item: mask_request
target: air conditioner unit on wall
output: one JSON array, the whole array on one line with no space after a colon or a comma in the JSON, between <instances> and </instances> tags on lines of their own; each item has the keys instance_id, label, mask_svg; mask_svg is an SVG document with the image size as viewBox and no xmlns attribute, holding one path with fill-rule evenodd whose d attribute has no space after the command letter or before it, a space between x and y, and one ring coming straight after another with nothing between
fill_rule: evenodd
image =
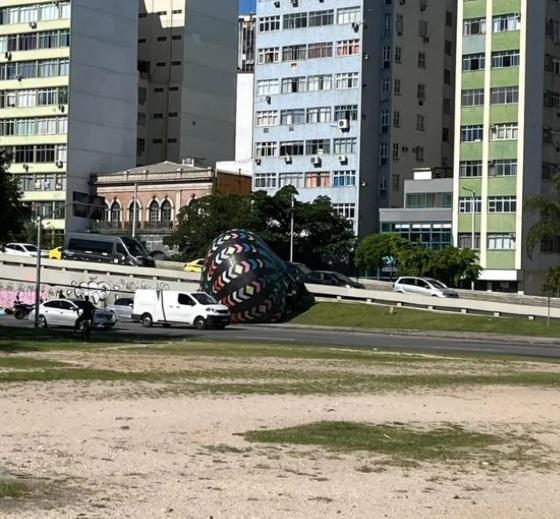
<instances>
[{"instance_id":1,"label":"air conditioner unit on wall","mask_svg":"<svg viewBox=\"0 0 560 519\"><path fill-rule=\"evenodd\" d=\"M342 130L346 130L350 128L350 121L347 119L340 119L337 121L337 125L338 129Z\"/></svg>"},{"instance_id":2,"label":"air conditioner unit on wall","mask_svg":"<svg viewBox=\"0 0 560 519\"><path fill-rule=\"evenodd\" d=\"M312 165L320 165L321 163L321 157L320 157L316 155L314 156L312 156L310 160Z\"/></svg>"}]
</instances>

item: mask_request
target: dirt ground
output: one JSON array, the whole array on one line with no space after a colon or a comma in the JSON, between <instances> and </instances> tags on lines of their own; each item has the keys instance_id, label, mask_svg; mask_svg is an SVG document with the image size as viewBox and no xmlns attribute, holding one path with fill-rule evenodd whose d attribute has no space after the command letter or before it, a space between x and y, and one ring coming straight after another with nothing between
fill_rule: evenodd
<instances>
[{"instance_id":1,"label":"dirt ground","mask_svg":"<svg viewBox=\"0 0 560 519\"><path fill-rule=\"evenodd\" d=\"M560 518L560 397L555 389L516 387L446 388L367 395L338 396L257 395L223 396L154 395L153 384L147 393L142 383L73 382L19 383L0 385L0 477L10 475L29 484L33 492L25 499L0 500L0 518L203 518L207 519L286 518L466 518ZM539 442L541 463L502 465L483 462L394 465L371 453L330 451L321 448L249 443L239 434L250 430L288 427L322 420L342 420L383 424L392 423L431 427L454 423L479 432L523 434ZM168 369L172 360L158 359L161 369ZM61 352L59 360L71 361L73 355ZM98 367L106 362L100 355L93 364ZM261 358L259 368L267 366Z\"/></svg>"}]
</instances>

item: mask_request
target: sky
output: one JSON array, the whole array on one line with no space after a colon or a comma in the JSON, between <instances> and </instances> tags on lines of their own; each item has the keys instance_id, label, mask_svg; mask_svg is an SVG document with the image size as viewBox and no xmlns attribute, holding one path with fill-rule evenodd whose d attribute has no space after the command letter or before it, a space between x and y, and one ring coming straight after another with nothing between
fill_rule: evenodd
<instances>
[{"instance_id":1,"label":"sky","mask_svg":"<svg viewBox=\"0 0 560 519\"><path fill-rule=\"evenodd\" d=\"M239 0L240 4L240 13L253 12L255 12L255 0Z\"/></svg>"}]
</instances>

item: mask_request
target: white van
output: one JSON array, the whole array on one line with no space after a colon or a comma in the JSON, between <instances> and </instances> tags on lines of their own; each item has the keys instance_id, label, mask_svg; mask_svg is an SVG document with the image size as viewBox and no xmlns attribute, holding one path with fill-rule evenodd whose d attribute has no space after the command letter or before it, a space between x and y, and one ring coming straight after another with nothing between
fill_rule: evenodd
<instances>
[{"instance_id":1,"label":"white van","mask_svg":"<svg viewBox=\"0 0 560 519\"><path fill-rule=\"evenodd\" d=\"M198 329L205 329L209 327L224 328L230 323L230 310L225 306L219 303L211 296L203 292L193 292L166 290L140 289L135 292L132 316L133 321L139 321L146 327L150 327L154 324L160 324L167 326L174 324L184 324L191 325Z\"/></svg>"}]
</instances>

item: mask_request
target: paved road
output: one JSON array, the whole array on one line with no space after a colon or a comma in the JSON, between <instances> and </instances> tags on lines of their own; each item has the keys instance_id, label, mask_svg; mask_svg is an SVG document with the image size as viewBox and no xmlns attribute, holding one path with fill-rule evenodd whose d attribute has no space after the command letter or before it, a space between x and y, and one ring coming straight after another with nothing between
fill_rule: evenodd
<instances>
[{"instance_id":1,"label":"paved road","mask_svg":"<svg viewBox=\"0 0 560 519\"><path fill-rule=\"evenodd\" d=\"M560 345L541 343L536 338L534 343L507 341L500 339L466 339L435 337L412 335L332 330L283 326L250 325L236 325L223 330L211 330L199 331L185 327L161 328L163 327L143 328L140 324L120 322L113 331L93 332L93 341L96 335L104 337L115 336L116 340L128 341L139 340L168 340L174 338L191 338L202 337L211 339L267 342L287 344L312 344L329 346L429 351L438 352L465 352L504 355L519 355L535 357L560 358ZM32 327L31 321L17 321L12 318L3 318L0 324L13 326Z\"/></svg>"}]
</instances>

